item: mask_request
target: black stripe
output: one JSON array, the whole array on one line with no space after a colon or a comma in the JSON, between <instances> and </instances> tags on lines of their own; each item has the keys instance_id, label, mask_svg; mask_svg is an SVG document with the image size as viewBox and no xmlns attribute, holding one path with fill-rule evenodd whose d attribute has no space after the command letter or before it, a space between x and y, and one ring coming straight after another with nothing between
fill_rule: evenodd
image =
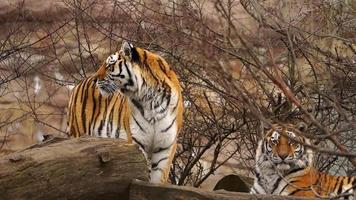
<instances>
[{"instance_id":1,"label":"black stripe","mask_svg":"<svg viewBox=\"0 0 356 200\"><path fill-rule=\"evenodd\" d=\"M93 118L95 113L96 106L95 95L95 81L92 80L90 90L91 88L91 94L89 96L91 97L93 106L92 106L91 110L92 108L92 113L89 119L88 120L88 135L92 135L92 131L91 127L90 127L93 122ZM89 89L88 90L89 92Z\"/></svg>"},{"instance_id":2,"label":"black stripe","mask_svg":"<svg viewBox=\"0 0 356 200\"><path fill-rule=\"evenodd\" d=\"M294 169L288 173L288 175L293 173L297 173L296 172L304 170L306 168L297 168L295 169Z\"/></svg>"},{"instance_id":3,"label":"black stripe","mask_svg":"<svg viewBox=\"0 0 356 200\"><path fill-rule=\"evenodd\" d=\"M107 76L106 76L110 81L114 81L114 77L113 79L112 74L107 74Z\"/></svg>"},{"instance_id":4,"label":"black stripe","mask_svg":"<svg viewBox=\"0 0 356 200\"><path fill-rule=\"evenodd\" d=\"M110 139L111 137L111 135L113 127L113 120L112 122L113 113L111 109L109 116L109 120L108 124L109 122L107 134Z\"/></svg>"},{"instance_id":5,"label":"black stripe","mask_svg":"<svg viewBox=\"0 0 356 200\"><path fill-rule=\"evenodd\" d=\"M153 107L155 109L159 107L163 102L165 98L165 97L164 93L160 95L160 102L158 103L154 101L152 101L152 104L154 104Z\"/></svg>"},{"instance_id":6,"label":"black stripe","mask_svg":"<svg viewBox=\"0 0 356 200\"><path fill-rule=\"evenodd\" d=\"M119 90L123 93L127 92L128 90L124 88L122 88Z\"/></svg>"},{"instance_id":7,"label":"black stripe","mask_svg":"<svg viewBox=\"0 0 356 200\"><path fill-rule=\"evenodd\" d=\"M123 117L121 117L123 113L122 111L124 107L126 102L125 100L128 100L123 96L121 96L119 104L119 108L118 112L119 116L118 115L117 132L117 138L119 137L121 126L121 118Z\"/></svg>"},{"instance_id":8,"label":"black stripe","mask_svg":"<svg viewBox=\"0 0 356 200\"><path fill-rule=\"evenodd\" d=\"M132 138L135 142L136 143L144 150L145 150L144 145L138 141L135 137L132 137Z\"/></svg>"},{"instance_id":9,"label":"black stripe","mask_svg":"<svg viewBox=\"0 0 356 200\"><path fill-rule=\"evenodd\" d=\"M278 178L274 184L272 190L271 189L271 193L272 195L274 191L278 188L279 184L282 179L283 178L279 177Z\"/></svg>"},{"instance_id":10,"label":"black stripe","mask_svg":"<svg viewBox=\"0 0 356 200\"><path fill-rule=\"evenodd\" d=\"M101 120L98 128L98 134L100 137L102 133L101 130L103 126L103 120Z\"/></svg>"},{"instance_id":11,"label":"black stripe","mask_svg":"<svg viewBox=\"0 0 356 200\"><path fill-rule=\"evenodd\" d=\"M342 185L344 184L340 183L339 186L337 193L337 194L341 194L342 192ZM341 180L338 180L343 177L337 177L337 179L336 183L337 183ZM342 179L341 182L343 181Z\"/></svg>"},{"instance_id":12,"label":"black stripe","mask_svg":"<svg viewBox=\"0 0 356 200\"><path fill-rule=\"evenodd\" d=\"M119 73L115 74L114 73L110 73L110 76L113 77L125 78L124 75L120 74L122 73L122 62L124 61L119 61L118 65L119 67Z\"/></svg>"},{"instance_id":13,"label":"black stripe","mask_svg":"<svg viewBox=\"0 0 356 200\"><path fill-rule=\"evenodd\" d=\"M84 86L85 91L83 90L85 92L82 92L83 98L82 107L82 111L81 115L83 122L82 120L82 125L84 128L84 133L87 134L88 134L89 127L88 128L87 124L89 125L89 122L87 122L91 119L87 119L87 113L85 111L90 109L92 109L87 107L89 106L87 102L88 102L89 94L90 96L89 90L91 86L91 81L88 77L86 84Z\"/></svg>"},{"instance_id":14,"label":"black stripe","mask_svg":"<svg viewBox=\"0 0 356 200\"><path fill-rule=\"evenodd\" d=\"M292 196L296 193L300 191L301 191L301 189L297 189L292 192L288 194L288 196Z\"/></svg>"},{"instance_id":15,"label":"black stripe","mask_svg":"<svg viewBox=\"0 0 356 200\"><path fill-rule=\"evenodd\" d=\"M153 79L158 83L159 83L159 81L155 75L154 74L151 68L147 62L147 54L145 50L144 51L144 61L143 65L147 70L148 68L148 70L150 73Z\"/></svg>"},{"instance_id":16,"label":"black stripe","mask_svg":"<svg viewBox=\"0 0 356 200\"><path fill-rule=\"evenodd\" d=\"M264 141L264 144L262 149L262 153L268 152L267 147L267 141Z\"/></svg>"},{"instance_id":17,"label":"black stripe","mask_svg":"<svg viewBox=\"0 0 356 200\"><path fill-rule=\"evenodd\" d=\"M110 122L110 113L111 115L109 108L110 103L111 101L111 97L110 99L108 98L106 102L106 110L105 108L106 112L105 118L106 120L104 121L108 122L106 124L105 130L106 128L106 133L107 137L109 137L110 127L108 123Z\"/></svg>"},{"instance_id":18,"label":"black stripe","mask_svg":"<svg viewBox=\"0 0 356 200\"><path fill-rule=\"evenodd\" d=\"M157 167L161 161L168 159L168 157L164 157L159 160L159 161L152 164L151 167L153 169L157 168Z\"/></svg>"},{"instance_id":19,"label":"black stripe","mask_svg":"<svg viewBox=\"0 0 356 200\"><path fill-rule=\"evenodd\" d=\"M156 171L160 170L158 171L164 171L162 169L157 167L158 168L152 168L152 170Z\"/></svg>"},{"instance_id":20,"label":"black stripe","mask_svg":"<svg viewBox=\"0 0 356 200\"><path fill-rule=\"evenodd\" d=\"M82 86L81 97L81 102L85 101L84 100L84 94L86 90L84 90L86 87L87 83L89 79L85 79L83 82Z\"/></svg>"},{"instance_id":21,"label":"black stripe","mask_svg":"<svg viewBox=\"0 0 356 200\"><path fill-rule=\"evenodd\" d=\"M346 183L349 184L349 179L351 179L351 177L346 176L342 178L345 179L346 179Z\"/></svg>"},{"instance_id":22,"label":"black stripe","mask_svg":"<svg viewBox=\"0 0 356 200\"><path fill-rule=\"evenodd\" d=\"M351 178L350 182L354 187L356 182L356 177L355 176Z\"/></svg>"},{"instance_id":23,"label":"black stripe","mask_svg":"<svg viewBox=\"0 0 356 200\"><path fill-rule=\"evenodd\" d=\"M172 127L176 120L176 116L172 121L168 127L160 131L163 132L161 133L166 132Z\"/></svg>"},{"instance_id":24,"label":"black stripe","mask_svg":"<svg viewBox=\"0 0 356 200\"><path fill-rule=\"evenodd\" d=\"M81 81L78 86L76 92L75 90L74 106L73 114L75 117L75 121L77 132L77 134L79 134L78 136L80 136L80 131L78 119L78 117L76 113L76 108L79 103L77 102L78 100L78 94L82 88L83 81Z\"/></svg>"},{"instance_id":25,"label":"black stripe","mask_svg":"<svg viewBox=\"0 0 356 200\"><path fill-rule=\"evenodd\" d=\"M134 62L139 62L140 61L140 57L138 52L136 48L134 47L132 48L131 49L131 60Z\"/></svg>"},{"instance_id":26,"label":"black stripe","mask_svg":"<svg viewBox=\"0 0 356 200\"><path fill-rule=\"evenodd\" d=\"M165 96L166 100L167 98L166 105L163 110L162 109L160 113L162 113L166 111L167 110L170 103L171 98L171 94L167 94L169 95Z\"/></svg>"},{"instance_id":27,"label":"black stripe","mask_svg":"<svg viewBox=\"0 0 356 200\"><path fill-rule=\"evenodd\" d=\"M156 108L163 104L164 100L166 100L166 104L163 108L163 109L158 112L161 113L162 113L166 111L167 110L171 100L171 90L169 86L164 82L163 81L164 87L163 95L161 96L161 100L160 104L155 105L154 108Z\"/></svg>"},{"instance_id":28,"label":"black stripe","mask_svg":"<svg viewBox=\"0 0 356 200\"><path fill-rule=\"evenodd\" d=\"M133 86L134 84L133 79L132 81L132 76L131 72L130 72L128 67L126 63L126 61L124 61L124 64L127 71L129 77L128 78L128 83L124 84L125 89L127 86Z\"/></svg>"},{"instance_id":29,"label":"black stripe","mask_svg":"<svg viewBox=\"0 0 356 200\"><path fill-rule=\"evenodd\" d=\"M112 133L113 129L113 122L114 124L113 120L114 110L116 108L115 105L118 100L118 97L113 95L113 98L115 98L115 100L113 104L112 103L112 108L111 108L109 117L110 121L109 119L110 125L109 124L110 129L109 130L110 134ZM113 100L112 98L111 102Z\"/></svg>"},{"instance_id":30,"label":"black stripe","mask_svg":"<svg viewBox=\"0 0 356 200\"><path fill-rule=\"evenodd\" d=\"M174 113L175 112L177 108L179 103L180 95L179 96L177 102L173 108L171 113Z\"/></svg>"},{"instance_id":31,"label":"black stripe","mask_svg":"<svg viewBox=\"0 0 356 200\"><path fill-rule=\"evenodd\" d=\"M144 65L145 65L145 64L147 61L146 62L147 58L147 54L145 50L143 50L143 59L141 64Z\"/></svg>"},{"instance_id":32,"label":"black stripe","mask_svg":"<svg viewBox=\"0 0 356 200\"><path fill-rule=\"evenodd\" d=\"M70 130L73 128L75 128L75 126L74 121L76 124L75 108L76 104L77 92L76 92L78 88L78 86L76 86L73 90L73 92L72 92L70 100L71 100L70 105L70 114L71 118L70 119L71 121L69 122L71 126L69 132L71 133L69 134L73 134L74 133Z\"/></svg>"},{"instance_id":33,"label":"black stripe","mask_svg":"<svg viewBox=\"0 0 356 200\"><path fill-rule=\"evenodd\" d=\"M292 183L295 183L299 181L300 180L296 180L292 181L289 181L283 188L280 192L283 192L287 186L292 185L294 184Z\"/></svg>"},{"instance_id":34,"label":"black stripe","mask_svg":"<svg viewBox=\"0 0 356 200\"><path fill-rule=\"evenodd\" d=\"M141 126L137 120L134 116L135 115L131 115L135 122L139 127L142 132L146 133L142 126Z\"/></svg>"},{"instance_id":35,"label":"black stripe","mask_svg":"<svg viewBox=\"0 0 356 200\"><path fill-rule=\"evenodd\" d=\"M168 78L166 67L163 63L161 59L159 58L158 57L157 61L160 68L164 73Z\"/></svg>"},{"instance_id":36,"label":"black stripe","mask_svg":"<svg viewBox=\"0 0 356 200\"><path fill-rule=\"evenodd\" d=\"M287 183L286 184L280 192L281 194L286 188L287 187L291 184L295 182L298 182L296 181L291 181Z\"/></svg>"},{"instance_id":37,"label":"black stripe","mask_svg":"<svg viewBox=\"0 0 356 200\"><path fill-rule=\"evenodd\" d=\"M135 73L133 74L135 79L135 83L138 84L137 77ZM137 85L135 93L136 92L138 91L138 85ZM134 83L131 84L134 85Z\"/></svg>"},{"instance_id":38,"label":"black stripe","mask_svg":"<svg viewBox=\"0 0 356 200\"><path fill-rule=\"evenodd\" d=\"M127 65L126 61L123 61L125 68L128 74L130 80L132 77L132 76Z\"/></svg>"},{"instance_id":39,"label":"black stripe","mask_svg":"<svg viewBox=\"0 0 356 200\"><path fill-rule=\"evenodd\" d=\"M99 117L101 113L101 106L102 100L102 96L99 91L98 99L99 97L98 101L99 105L98 106L98 110L97 108L98 112L97 115L96 115L94 120L93 122L94 124L93 129L94 131ZM99 129L97 130L100 131ZM98 133L101 134L100 132Z\"/></svg>"},{"instance_id":40,"label":"black stripe","mask_svg":"<svg viewBox=\"0 0 356 200\"><path fill-rule=\"evenodd\" d=\"M166 147L161 147L154 151L152 152L154 153L158 153L165 150L169 149L174 143L173 141L173 143Z\"/></svg>"},{"instance_id":41,"label":"black stripe","mask_svg":"<svg viewBox=\"0 0 356 200\"><path fill-rule=\"evenodd\" d=\"M348 185L350 180L351 180L351 177L345 176L341 178L343 179L342 183L346 182L345 186L346 185ZM347 190L347 192L345 191L343 192L346 193L344 192L349 193L353 190L349 189L351 190ZM341 186L341 188L343 184L344 185L343 183ZM352 186L353 188L353 185Z\"/></svg>"},{"instance_id":42,"label":"black stripe","mask_svg":"<svg viewBox=\"0 0 356 200\"><path fill-rule=\"evenodd\" d=\"M99 132L99 136L103 135L102 134L102 131L104 125L105 120L106 122L107 108L108 102L108 98L105 98L104 101L104 112L102 116L103 116L100 122L99 129L98 127ZM104 128L108 128L106 127L104 127Z\"/></svg>"},{"instance_id":43,"label":"black stripe","mask_svg":"<svg viewBox=\"0 0 356 200\"><path fill-rule=\"evenodd\" d=\"M257 182L261 182L261 180L262 178L260 173L258 172L256 172L256 174Z\"/></svg>"},{"instance_id":44,"label":"black stripe","mask_svg":"<svg viewBox=\"0 0 356 200\"><path fill-rule=\"evenodd\" d=\"M123 70L122 69L122 65L123 61L120 61L118 65L119 67L119 76L121 74Z\"/></svg>"},{"instance_id":45,"label":"black stripe","mask_svg":"<svg viewBox=\"0 0 356 200\"><path fill-rule=\"evenodd\" d=\"M150 123L155 123L156 121L157 120L153 117L148 120Z\"/></svg>"},{"instance_id":46,"label":"black stripe","mask_svg":"<svg viewBox=\"0 0 356 200\"><path fill-rule=\"evenodd\" d=\"M123 86L127 91L129 89L126 89L127 87L132 86L134 85L134 81L133 83L132 79L129 79L127 84L126 82Z\"/></svg>"},{"instance_id":47,"label":"black stripe","mask_svg":"<svg viewBox=\"0 0 356 200\"><path fill-rule=\"evenodd\" d=\"M137 100L133 99L131 99L131 101L137 109L138 109L142 116L144 116L144 111L142 106Z\"/></svg>"}]
</instances>

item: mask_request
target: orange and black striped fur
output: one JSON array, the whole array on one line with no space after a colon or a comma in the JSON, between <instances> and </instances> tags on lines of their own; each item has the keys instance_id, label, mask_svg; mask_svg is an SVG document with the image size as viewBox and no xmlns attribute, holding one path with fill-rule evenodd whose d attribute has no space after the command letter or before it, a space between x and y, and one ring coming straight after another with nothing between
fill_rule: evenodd
<instances>
[{"instance_id":1,"label":"orange and black striped fur","mask_svg":"<svg viewBox=\"0 0 356 200\"><path fill-rule=\"evenodd\" d=\"M253 187L251 189L251 193L258 194L265 194L288 195L310 197L334 197L339 195L346 199L353 199L353 187L356 183L356 177L333 176L326 173L320 172L312 166L313 160L313 151L301 144L306 144L310 145L311 141L297 133L305 131L305 124L301 123L296 126L290 124L284 125L274 124L264 137L259 143L256 153L255 179Z\"/></svg>"},{"instance_id":2,"label":"orange and black striped fur","mask_svg":"<svg viewBox=\"0 0 356 200\"><path fill-rule=\"evenodd\" d=\"M183 108L181 89L178 79L175 73L163 58L146 50L132 46L129 42L124 42L120 51L110 56L106 61L92 77L83 80L75 87L70 98L68 113L68 126L70 135L76 137L87 134L94 136L113 138L124 138L130 143L134 142L139 145L150 163L151 177L151 182L167 182L171 162L176 150L176 141L177 135L182 126Z\"/></svg>"}]
</instances>

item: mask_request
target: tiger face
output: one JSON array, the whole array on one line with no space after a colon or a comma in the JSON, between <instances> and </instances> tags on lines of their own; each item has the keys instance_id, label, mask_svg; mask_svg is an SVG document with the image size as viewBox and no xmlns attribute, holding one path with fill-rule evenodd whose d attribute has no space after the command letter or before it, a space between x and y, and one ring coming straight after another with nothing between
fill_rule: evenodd
<instances>
[{"instance_id":1,"label":"tiger face","mask_svg":"<svg viewBox=\"0 0 356 200\"><path fill-rule=\"evenodd\" d=\"M285 175L291 171L308 167L312 161L312 152L305 148L304 144L310 144L309 140L302 136L298 135L292 125L283 126L279 125L273 125L272 129L269 130L265 136L260 142L259 147L257 151L257 165L261 165L258 167L267 168L275 168L281 175ZM305 131L305 124L300 124L296 127L301 131Z\"/></svg>"},{"instance_id":2,"label":"tiger face","mask_svg":"<svg viewBox=\"0 0 356 200\"><path fill-rule=\"evenodd\" d=\"M139 90L139 86L141 85L142 81L138 64L139 60L138 52L133 46L133 45L125 41L122 45L121 50L112 55L109 56L104 64L100 68L96 73L97 81L97 85L102 95L108 95L113 93L119 90L123 93L128 95Z\"/></svg>"},{"instance_id":3,"label":"tiger face","mask_svg":"<svg viewBox=\"0 0 356 200\"><path fill-rule=\"evenodd\" d=\"M313 167L313 153L310 148L306 148L304 144L310 145L310 141L299 133L305 131L306 124L300 123L296 126L290 124L284 125L274 124L266 133L263 139L259 143L256 153L256 159L254 183L250 191L253 194L266 194L320 198L326 198L335 197L335 195L341 195L349 199L354 199L352 194L353 192L352 187L356 181L356 177L335 176L319 171Z\"/></svg>"}]
</instances>

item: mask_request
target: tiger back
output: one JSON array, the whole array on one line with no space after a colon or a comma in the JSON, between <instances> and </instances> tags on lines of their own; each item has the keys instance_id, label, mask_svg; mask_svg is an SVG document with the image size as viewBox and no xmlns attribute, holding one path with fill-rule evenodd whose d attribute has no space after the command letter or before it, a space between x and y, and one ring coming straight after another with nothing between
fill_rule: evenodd
<instances>
[{"instance_id":1,"label":"tiger back","mask_svg":"<svg viewBox=\"0 0 356 200\"><path fill-rule=\"evenodd\" d=\"M110 56L94 75L81 81L74 89L70 97L68 109L68 125L69 135L73 137L78 137L84 135L113 138L121 138L125 139L130 143L136 143L144 153L150 164L150 181L163 183L167 181L170 167L176 148L177 136L182 126L183 118L183 104L180 84L175 73L163 58L153 53L141 48L135 47L127 42L123 42L121 50Z\"/></svg>"},{"instance_id":2,"label":"tiger back","mask_svg":"<svg viewBox=\"0 0 356 200\"><path fill-rule=\"evenodd\" d=\"M307 197L321 197L325 198L338 196L339 195L346 199L353 199L354 195L353 187L356 183L356 177L337 176L333 176L327 173L320 172L313 167L313 153L311 149L305 147L303 144L311 145L310 140L303 136L297 134L298 131L303 132L306 126L304 123L300 123L296 126L289 124L286 125L274 124L270 130L266 133L264 138L259 143L256 153L255 176L253 187L251 189L251 193L256 194L266 194L285 195Z\"/></svg>"},{"instance_id":3,"label":"tiger back","mask_svg":"<svg viewBox=\"0 0 356 200\"><path fill-rule=\"evenodd\" d=\"M126 139L129 143L133 142L130 136L129 122L130 118L124 116L131 111L127 103L128 99L124 95L117 93L107 96L102 95L96 85L97 79L96 77L90 77L83 80L74 88L69 100L68 119L69 134L74 137L79 137L83 135L97 136L107 138L119 138Z\"/></svg>"}]
</instances>

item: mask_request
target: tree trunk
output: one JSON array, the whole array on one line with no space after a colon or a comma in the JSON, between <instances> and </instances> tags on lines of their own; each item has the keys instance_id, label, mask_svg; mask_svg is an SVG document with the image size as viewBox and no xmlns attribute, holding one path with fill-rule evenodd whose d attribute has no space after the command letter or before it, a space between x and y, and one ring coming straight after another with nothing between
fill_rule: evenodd
<instances>
[{"instance_id":1,"label":"tree trunk","mask_svg":"<svg viewBox=\"0 0 356 200\"><path fill-rule=\"evenodd\" d=\"M148 180L148 172L147 163L144 157L136 145L129 145L124 141L115 139L93 138L63 139L56 138L44 144L40 144L19 152L0 158L0 199L108 199L128 199L130 183L132 179Z\"/></svg>"}]
</instances>

